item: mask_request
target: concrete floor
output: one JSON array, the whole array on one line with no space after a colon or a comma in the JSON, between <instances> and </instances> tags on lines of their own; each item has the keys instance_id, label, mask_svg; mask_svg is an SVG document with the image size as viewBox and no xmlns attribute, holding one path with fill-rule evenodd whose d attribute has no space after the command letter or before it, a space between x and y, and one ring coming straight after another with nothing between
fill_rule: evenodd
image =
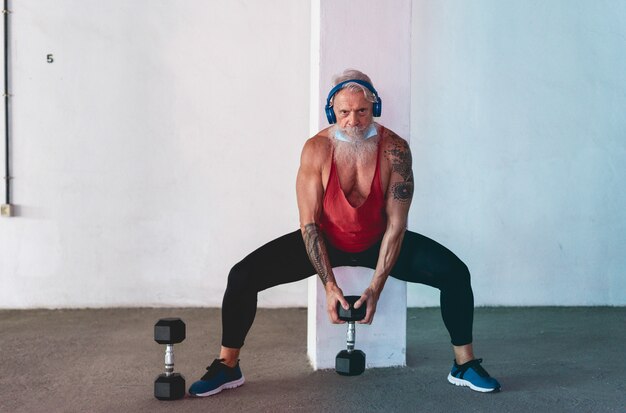
<instances>
[{"instance_id":1,"label":"concrete floor","mask_svg":"<svg viewBox=\"0 0 626 413\"><path fill-rule=\"evenodd\" d=\"M153 341L153 325L160 317L179 316L187 323L187 339L175 347L176 370L184 374L189 384L201 376L216 354L220 337L220 315L218 309L140 309L0 311L0 412L168 412L172 411L305 412L352 411L375 412L626 412L626 308L478 308L475 317L475 350L489 372L501 381L504 390L496 394L482 394L448 384L446 378L453 357L438 309L408 309L407 368L370 369L358 377L342 377L331 371L312 371L306 358L306 309L260 310L243 352L241 364L246 380L245 386L205 399L186 398L175 402L162 402L153 398L153 380L162 371L163 347Z\"/></svg>"}]
</instances>

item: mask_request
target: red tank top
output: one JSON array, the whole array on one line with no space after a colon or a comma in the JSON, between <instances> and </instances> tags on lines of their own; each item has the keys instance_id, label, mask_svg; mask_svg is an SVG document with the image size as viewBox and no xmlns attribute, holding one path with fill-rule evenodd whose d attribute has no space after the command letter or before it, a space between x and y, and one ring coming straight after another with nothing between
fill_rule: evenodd
<instances>
[{"instance_id":1,"label":"red tank top","mask_svg":"<svg viewBox=\"0 0 626 413\"><path fill-rule=\"evenodd\" d=\"M340 250L353 253L366 250L381 240L386 229L387 219L385 208L385 202L380 175L380 148L381 144L379 141L375 173L372 182L369 195L362 205L356 208L349 203L340 185L335 163L334 156L331 162L331 169L323 201L323 209L321 215L320 226L328 242Z\"/></svg>"}]
</instances>

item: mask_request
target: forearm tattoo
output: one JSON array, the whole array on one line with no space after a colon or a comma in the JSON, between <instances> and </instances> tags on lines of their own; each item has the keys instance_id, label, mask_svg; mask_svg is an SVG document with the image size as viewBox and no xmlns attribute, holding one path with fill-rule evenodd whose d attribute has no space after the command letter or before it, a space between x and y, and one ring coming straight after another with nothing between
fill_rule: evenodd
<instances>
[{"instance_id":1,"label":"forearm tattoo","mask_svg":"<svg viewBox=\"0 0 626 413\"><path fill-rule=\"evenodd\" d=\"M317 272L323 284L325 286L331 276L331 266L323 236L317 224L313 223L304 226L303 237L309 259Z\"/></svg>"},{"instance_id":2,"label":"forearm tattoo","mask_svg":"<svg viewBox=\"0 0 626 413\"><path fill-rule=\"evenodd\" d=\"M412 199L414 188L414 182L412 168L412 160L410 150L406 142L399 139L393 141L390 148L386 149L386 154L392 165L392 171L402 177L402 181L393 183L390 189L391 194L393 195L394 199L401 203L410 203Z\"/></svg>"}]
</instances>

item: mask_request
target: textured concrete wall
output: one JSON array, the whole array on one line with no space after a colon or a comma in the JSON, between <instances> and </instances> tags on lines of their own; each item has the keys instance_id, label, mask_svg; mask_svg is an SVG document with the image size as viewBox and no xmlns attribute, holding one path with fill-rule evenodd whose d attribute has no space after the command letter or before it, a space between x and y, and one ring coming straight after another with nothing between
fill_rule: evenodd
<instances>
[{"instance_id":1,"label":"textured concrete wall","mask_svg":"<svg viewBox=\"0 0 626 413\"><path fill-rule=\"evenodd\" d=\"M222 2L216 1L24 0L11 2L13 122L13 197L19 216L0 221L0 307L62 307L140 305L220 305L230 266L266 241L299 227L294 189L300 149L308 134L309 4L287 0ZM306 283L272 290L261 297L262 305L305 303ZM53 54L54 63L47 63L47 55Z\"/></svg>"},{"instance_id":2,"label":"textured concrete wall","mask_svg":"<svg viewBox=\"0 0 626 413\"><path fill-rule=\"evenodd\" d=\"M511 1L414 0L405 18L412 19L412 48L398 61L381 61L380 53L396 47L383 34L399 30L392 3L364 2L376 18L362 22L348 1L335 2L345 13L345 24L335 29L342 34L326 44L335 57L365 44L365 51L349 60L331 61L323 73L310 64L310 3L283 0L227 2L108 1L12 1L13 195L18 217L0 220L0 308L142 305L220 305L229 266L262 243L297 227L294 184L301 147L314 125L309 112L321 113L309 103L314 93L324 94L331 74L347 66L356 66L371 74L384 98L382 121L412 141L417 186L409 228L442 242L466 261L472 271L477 304L548 305L626 304L626 192L626 140L626 3L619 1ZM306 305L306 282L262 292L261 306ZM408 305L439 305L436 289L409 285ZM410 58L412 68L408 76L397 70ZM398 105L410 96L410 114ZM316 82L307 92L308 78Z\"/></svg>"}]
</instances>

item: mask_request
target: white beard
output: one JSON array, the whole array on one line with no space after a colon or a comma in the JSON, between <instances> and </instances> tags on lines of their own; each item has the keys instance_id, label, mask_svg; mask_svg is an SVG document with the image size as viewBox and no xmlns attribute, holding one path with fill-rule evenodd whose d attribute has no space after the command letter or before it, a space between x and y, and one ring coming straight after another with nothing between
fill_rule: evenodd
<instances>
[{"instance_id":1,"label":"white beard","mask_svg":"<svg viewBox=\"0 0 626 413\"><path fill-rule=\"evenodd\" d=\"M379 137L377 136L365 139L365 132L369 127L369 125L361 128L356 127L340 128L336 123L329 131L334 149L334 156L337 162L342 164L353 163L364 164L372 155L377 153ZM335 131L339 129L352 140L349 142L342 141L335 138Z\"/></svg>"}]
</instances>

